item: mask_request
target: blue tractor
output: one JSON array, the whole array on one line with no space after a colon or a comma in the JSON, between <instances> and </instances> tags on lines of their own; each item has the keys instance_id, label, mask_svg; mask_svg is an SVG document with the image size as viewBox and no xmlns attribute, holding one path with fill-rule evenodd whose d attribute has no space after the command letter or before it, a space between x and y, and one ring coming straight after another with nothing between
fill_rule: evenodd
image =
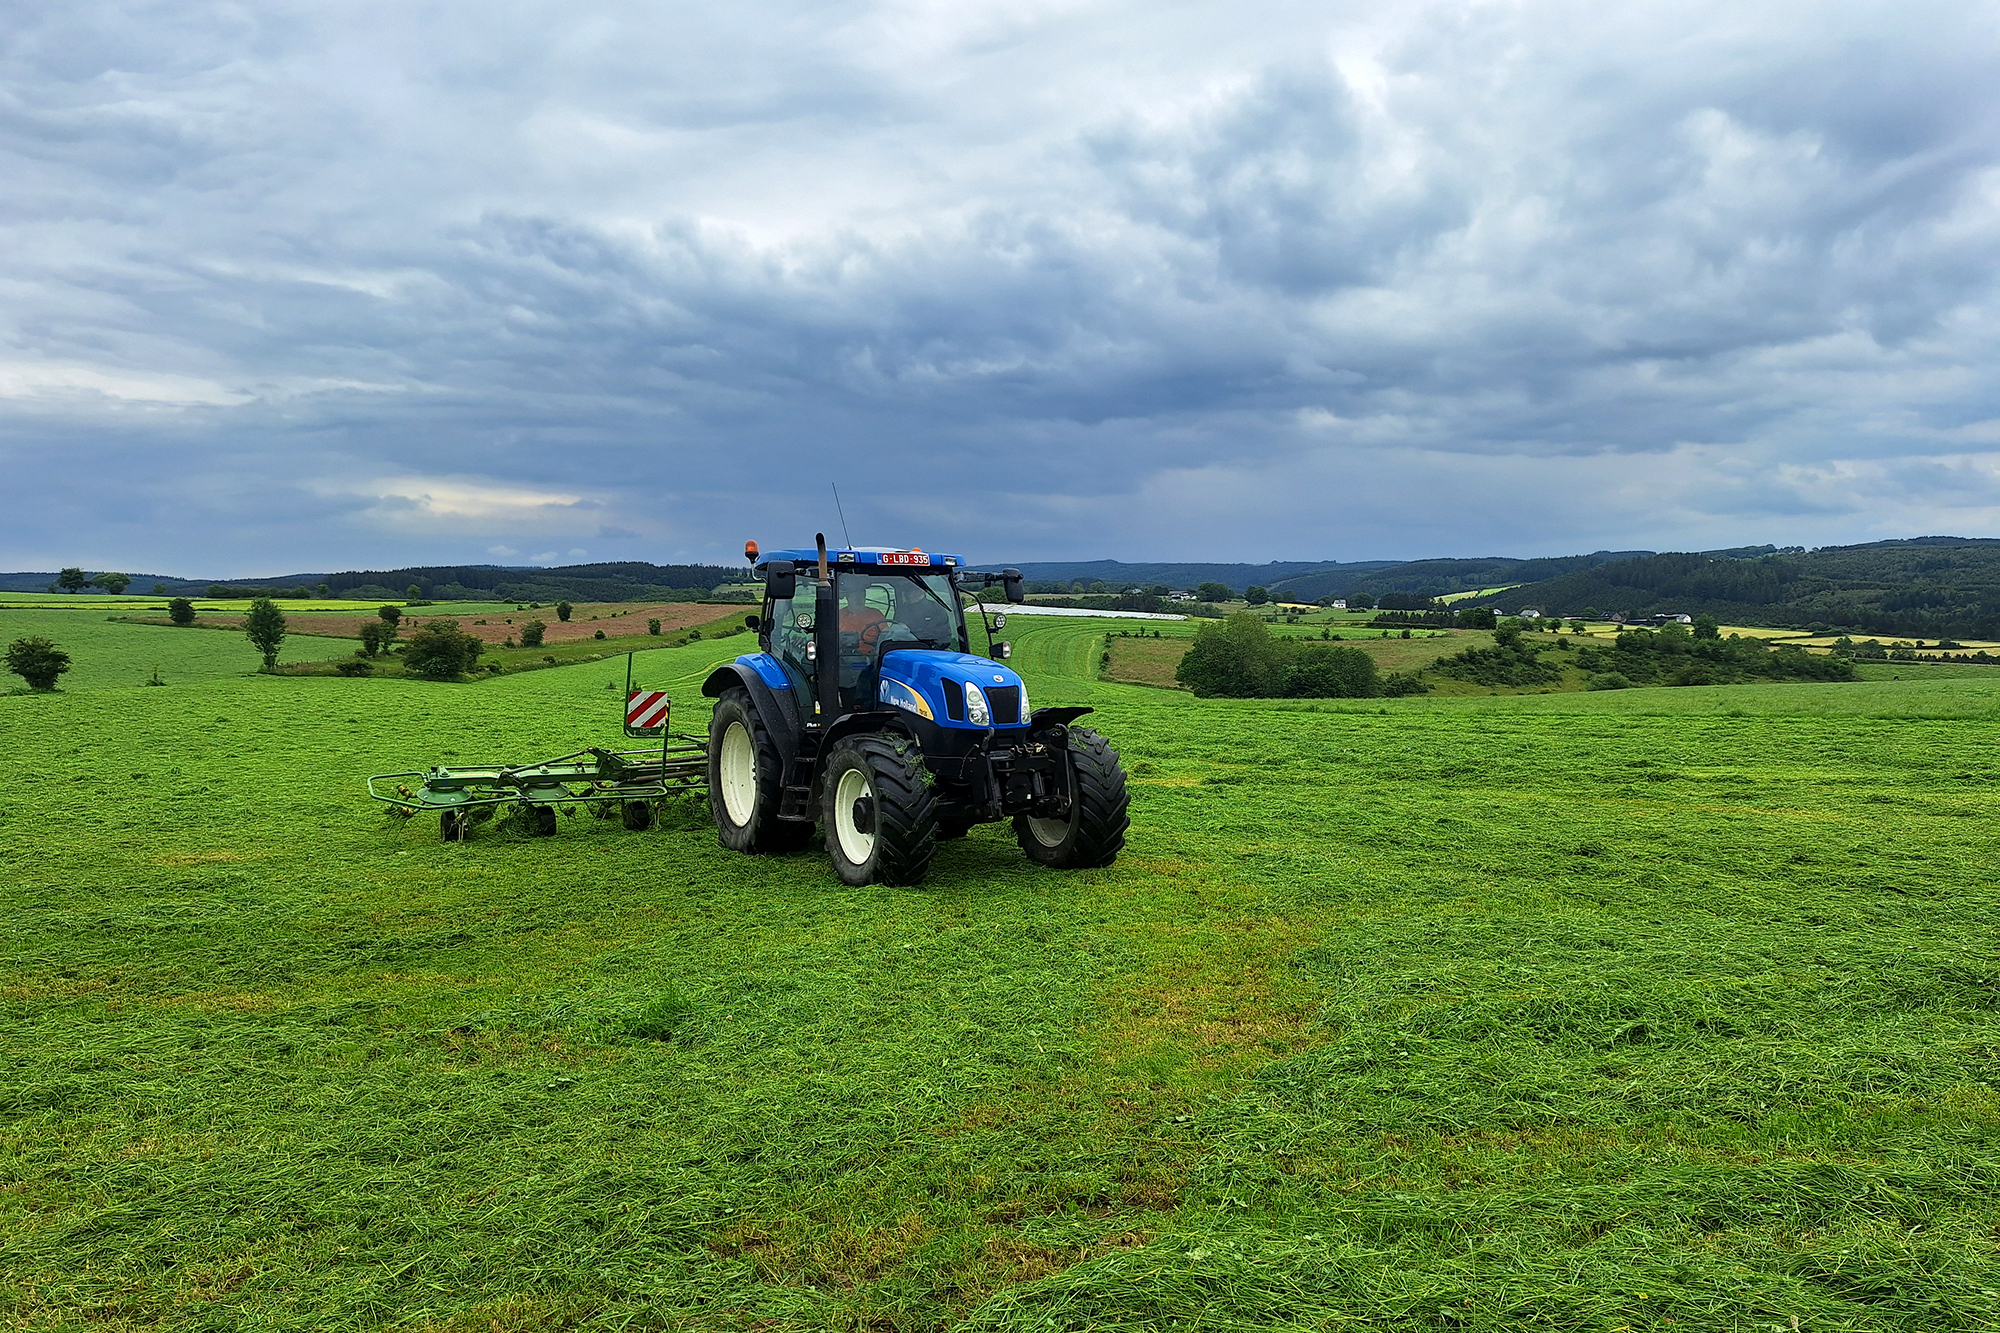
<instances>
[{"instance_id":1,"label":"blue tractor","mask_svg":"<svg viewBox=\"0 0 2000 1333\"><path fill-rule=\"evenodd\" d=\"M940 839L961 837L975 824L1009 819L1027 857L1050 867L1077 869L1109 865L1124 845L1129 797L1119 757L1096 732L1074 725L1089 707L1031 708L1023 680L1004 663L1011 654L980 608L992 657L974 655L963 603L970 589L1001 584L1010 603L1023 601L1021 574L969 572L957 556L887 548L828 549L821 535L814 550L745 551L765 590L762 610L745 621L758 635L760 650L720 667L703 684L715 702L707 747L710 802L724 847L757 855L801 850L820 824L834 870L846 884L915 884L926 874Z\"/></svg>"}]
</instances>

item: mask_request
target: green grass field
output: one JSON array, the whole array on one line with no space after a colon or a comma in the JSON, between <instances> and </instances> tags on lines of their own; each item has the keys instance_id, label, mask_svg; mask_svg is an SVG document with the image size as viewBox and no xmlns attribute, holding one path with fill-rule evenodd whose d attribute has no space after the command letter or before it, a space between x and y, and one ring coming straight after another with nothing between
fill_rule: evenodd
<instances>
[{"instance_id":1,"label":"green grass field","mask_svg":"<svg viewBox=\"0 0 2000 1333\"><path fill-rule=\"evenodd\" d=\"M431 820L391 821L360 795L367 773L439 762L532 758L614 740L622 661L461 684L238 675L0 699L13 782L1 804L0 1319L19 1329L667 1329L1972 1330L2000 1323L2000 891L1992 882L2000 680L1906 669L1904 680L1463 699L1212 701L1096 679L1103 624L1009 624L1035 704L1089 703L1133 772L1133 833L1116 867L1078 875L1031 870L1000 828L946 844L921 889L843 888L817 853L766 861L725 854L698 810L639 835L584 817L537 841L495 829L447 846ZM698 679L745 639L642 653L641 682L675 690L678 728L702 725ZM92 669L120 686L171 631L103 625L131 651Z\"/></svg>"},{"instance_id":2,"label":"green grass field","mask_svg":"<svg viewBox=\"0 0 2000 1333\"><path fill-rule=\"evenodd\" d=\"M158 666L160 678L171 686L236 676L256 671L261 665L261 655L242 633L116 623L76 610L0 609L0 646L28 636L46 636L72 657L71 670L59 681L63 690L94 690L143 685ZM281 663L303 662L351 654L353 642L301 633L294 627L278 655ZM25 686L19 677L0 674L0 692Z\"/></svg>"}]
</instances>

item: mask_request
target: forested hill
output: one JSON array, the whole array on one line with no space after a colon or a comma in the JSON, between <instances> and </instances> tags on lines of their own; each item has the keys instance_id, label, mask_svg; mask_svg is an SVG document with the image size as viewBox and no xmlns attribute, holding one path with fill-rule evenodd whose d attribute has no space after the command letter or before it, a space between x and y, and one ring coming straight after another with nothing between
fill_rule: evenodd
<instances>
[{"instance_id":1,"label":"forested hill","mask_svg":"<svg viewBox=\"0 0 2000 1333\"><path fill-rule=\"evenodd\" d=\"M1179 562L1125 562L1110 559L1087 561L974 561L976 568L1018 567L1029 581L1041 583L1100 582L1113 587L1159 585L1190 590L1205 582L1218 582L1239 591L1251 586L1277 587L1301 576L1325 577L1344 589L1356 579L1398 565L1396 561L1333 562L1329 561L1270 562L1266 564Z\"/></svg>"},{"instance_id":2,"label":"forested hill","mask_svg":"<svg viewBox=\"0 0 2000 1333\"><path fill-rule=\"evenodd\" d=\"M1535 582L1613 562L1653 555L1651 551L1601 551L1586 555L1527 559L1503 557L1418 560L1370 570L1356 570L1354 574L1316 572L1279 580L1269 587L1291 598L1308 601L1354 593L1424 593L1435 596L1512 584Z\"/></svg>"},{"instance_id":3,"label":"forested hill","mask_svg":"<svg viewBox=\"0 0 2000 1333\"><path fill-rule=\"evenodd\" d=\"M1688 613L1711 615L1728 623L1823 628L1895 637L2000 637L2000 540L1934 537L1732 559L1689 553L1669 553L1601 565L1470 601L1509 610L1532 606L1555 615Z\"/></svg>"}]
</instances>

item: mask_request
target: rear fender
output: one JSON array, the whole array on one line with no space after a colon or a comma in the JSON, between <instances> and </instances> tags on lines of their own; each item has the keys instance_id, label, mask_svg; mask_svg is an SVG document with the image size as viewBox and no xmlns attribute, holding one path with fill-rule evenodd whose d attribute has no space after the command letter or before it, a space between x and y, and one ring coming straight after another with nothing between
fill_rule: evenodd
<instances>
[{"instance_id":1,"label":"rear fender","mask_svg":"<svg viewBox=\"0 0 2000 1333\"><path fill-rule=\"evenodd\" d=\"M765 727L781 746L784 765L789 769L799 747L799 726L795 709L787 699L782 699L754 668L741 662L731 662L717 667L703 683L702 692L706 697L717 698L729 688L743 688L749 696Z\"/></svg>"}]
</instances>

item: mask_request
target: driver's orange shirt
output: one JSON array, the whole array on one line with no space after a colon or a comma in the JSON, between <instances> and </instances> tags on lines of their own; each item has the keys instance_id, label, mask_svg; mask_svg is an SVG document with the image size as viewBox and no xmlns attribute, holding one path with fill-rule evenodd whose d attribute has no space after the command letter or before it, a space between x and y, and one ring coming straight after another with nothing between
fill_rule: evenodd
<instances>
[{"instance_id":1,"label":"driver's orange shirt","mask_svg":"<svg viewBox=\"0 0 2000 1333\"><path fill-rule=\"evenodd\" d=\"M889 623L886 617L876 609L864 605L858 608L843 608L840 613L840 628L843 633L857 633L860 652L872 654L881 635Z\"/></svg>"}]
</instances>

